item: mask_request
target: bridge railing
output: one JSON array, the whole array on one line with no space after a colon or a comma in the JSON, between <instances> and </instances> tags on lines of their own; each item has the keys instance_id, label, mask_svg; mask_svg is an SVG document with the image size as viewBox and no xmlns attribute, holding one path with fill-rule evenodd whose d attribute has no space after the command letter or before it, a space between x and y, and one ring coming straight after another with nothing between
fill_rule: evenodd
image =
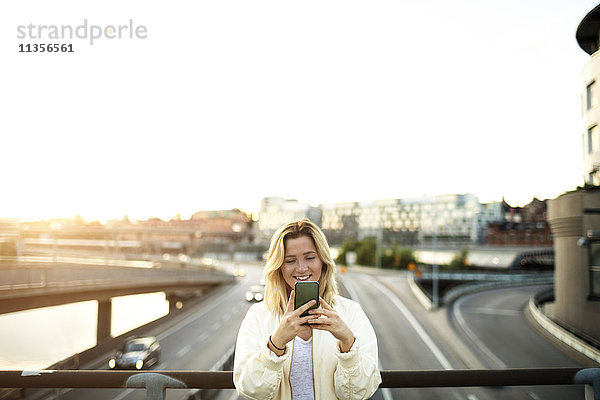
<instances>
[{"instance_id":1,"label":"bridge railing","mask_svg":"<svg viewBox=\"0 0 600 400\"><path fill-rule=\"evenodd\" d=\"M0 387L5 388L145 388L147 400L163 400L166 389L233 389L232 371L162 371L158 373L150 371L60 370L40 370L38 371L0 371ZM380 388L408 388L514 386L556 385L581 385L587 400L600 400L600 368L540 368L536 369L468 370L381 371L382 381Z\"/></svg>"}]
</instances>

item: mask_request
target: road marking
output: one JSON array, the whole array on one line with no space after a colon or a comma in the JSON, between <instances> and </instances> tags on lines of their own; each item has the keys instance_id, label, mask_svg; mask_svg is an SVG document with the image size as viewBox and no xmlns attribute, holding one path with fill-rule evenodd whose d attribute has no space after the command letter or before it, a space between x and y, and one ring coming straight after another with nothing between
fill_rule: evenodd
<instances>
[{"instance_id":1,"label":"road marking","mask_svg":"<svg viewBox=\"0 0 600 400\"><path fill-rule=\"evenodd\" d=\"M453 312L457 321L463 330L475 345L493 361L500 368L506 368L506 364L499 359L477 336L468 326L464 318L460 309L462 304L467 297L463 297L453 304Z\"/></svg>"},{"instance_id":2,"label":"road marking","mask_svg":"<svg viewBox=\"0 0 600 400\"><path fill-rule=\"evenodd\" d=\"M349 296L356 301L360 303L359 297L352 284L349 283L349 280L342 278L344 285L344 286L348 292ZM384 400L393 400L390 389L388 388L381 388L381 393ZM382 364L381 363L379 359L378 360L378 367L380 371L383 370Z\"/></svg>"},{"instance_id":3,"label":"road marking","mask_svg":"<svg viewBox=\"0 0 600 400\"><path fill-rule=\"evenodd\" d=\"M202 308L200 312L193 314L162 333L156 336L159 341L164 339L185 326L197 320L202 317L224 301L226 297L230 297L234 295L235 290L227 290L217 297L212 299L212 301ZM240 284L238 281L234 287Z\"/></svg>"},{"instance_id":4,"label":"road marking","mask_svg":"<svg viewBox=\"0 0 600 400\"><path fill-rule=\"evenodd\" d=\"M452 391L452 393L455 399L459 400L463 400L462 396L456 391Z\"/></svg>"},{"instance_id":5,"label":"road marking","mask_svg":"<svg viewBox=\"0 0 600 400\"><path fill-rule=\"evenodd\" d=\"M228 313L224 314L222 318L224 321L228 321L231 317L232 316Z\"/></svg>"},{"instance_id":6,"label":"road marking","mask_svg":"<svg viewBox=\"0 0 600 400\"><path fill-rule=\"evenodd\" d=\"M186 354L191 350L191 345L187 345L184 347L176 353L176 356L179 358L183 357Z\"/></svg>"},{"instance_id":7,"label":"road marking","mask_svg":"<svg viewBox=\"0 0 600 400\"><path fill-rule=\"evenodd\" d=\"M209 337L209 334L206 332L205 332L198 336L196 340L198 343L202 342Z\"/></svg>"},{"instance_id":8,"label":"road marking","mask_svg":"<svg viewBox=\"0 0 600 400\"><path fill-rule=\"evenodd\" d=\"M219 329L222 325L220 321L215 323L211 326L212 330L216 330L215 331Z\"/></svg>"},{"instance_id":9,"label":"road marking","mask_svg":"<svg viewBox=\"0 0 600 400\"><path fill-rule=\"evenodd\" d=\"M232 356L235 350L235 345L232 345L229 350L223 354L221 358L214 364L210 367L209 371L217 371L221 369L221 368L227 360L228 359Z\"/></svg>"},{"instance_id":10,"label":"road marking","mask_svg":"<svg viewBox=\"0 0 600 400\"><path fill-rule=\"evenodd\" d=\"M477 396L473 395L474 394L469 394L468 396L467 394L467 399L470 400L478 400Z\"/></svg>"},{"instance_id":11,"label":"road marking","mask_svg":"<svg viewBox=\"0 0 600 400\"><path fill-rule=\"evenodd\" d=\"M349 295L351 299L353 299L358 302L360 302L359 297L352 284L351 285L348 279L342 278L344 285L344 286L348 292Z\"/></svg>"},{"instance_id":12,"label":"road marking","mask_svg":"<svg viewBox=\"0 0 600 400\"><path fill-rule=\"evenodd\" d=\"M136 389L128 389L122 392L118 395L113 398L113 400L121 400L130 394L130 393L134 391Z\"/></svg>"},{"instance_id":13,"label":"road marking","mask_svg":"<svg viewBox=\"0 0 600 400\"><path fill-rule=\"evenodd\" d=\"M409 310L393 292L375 279L371 277L367 277L368 282L375 286L392 301L392 302L401 312L412 327L432 353L444 369L449 370L454 369L450 363L443 354L414 316Z\"/></svg>"},{"instance_id":14,"label":"road marking","mask_svg":"<svg viewBox=\"0 0 600 400\"><path fill-rule=\"evenodd\" d=\"M501 316L521 316L522 314L520 311L516 310L503 309L483 308L471 308L467 307L462 310L463 313L476 314L498 315Z\"/></svg>"},{"instance_id":15,"label":"road marking","mask_svg":"<svg viewBox=\"0 0 600 400\"><path fill-rule=\"evenodd\" d=\"M239 398L238 394L236 390L234 390L232 394L228 400L235 400L239 399Z\"/></svg>"},{"instance_id":16,"label":"road marking","mask_svg":"<svg viewBox=\"0 0 600 400\"><path fill-rule=\"evenodd\" d=\"M541 399L538 395L533 392L528 392L528 394L533 398L531 399L537 400L541 400Z\"/></svg>"}]
</instances>

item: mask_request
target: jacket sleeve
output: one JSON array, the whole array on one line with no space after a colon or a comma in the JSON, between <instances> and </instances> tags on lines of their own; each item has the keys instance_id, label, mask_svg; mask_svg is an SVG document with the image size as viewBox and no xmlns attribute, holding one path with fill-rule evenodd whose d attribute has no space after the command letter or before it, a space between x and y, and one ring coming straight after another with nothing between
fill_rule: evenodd
<instances>
[{"instance_id":1,"label":"jacket sleeve","mask_svg":"<svg viewBox=\"0 0 600 400\"><path fill-rule=\"evenodd\" d=\"M342 353L337 349L338 364L334 376L334 384L337 397L341 399L366 399L372 396L381 382L381 376L378 367L378 353L376 336L373 328L364 312L358 303L355 304L357 308L346 322L354 334L356 338L355 342L349 352Z\"/></svg>"},{"instance_id":2,"label":"jacket sleeve","mask_svg":"<svg viewBox=\"0 0 600 400\"><path fill-rule=\"evenodd\" d=\"M235 352L233 378L238 395L246 399L272 399L278 391L283 374L283 366L290 353L289 343L286 346L286 351L284 355L278 358L267 346L270 337L261 333L260 324L256 316L256 310L251 308L244 319L239 329Z\"/></svg>"}]
</instances>

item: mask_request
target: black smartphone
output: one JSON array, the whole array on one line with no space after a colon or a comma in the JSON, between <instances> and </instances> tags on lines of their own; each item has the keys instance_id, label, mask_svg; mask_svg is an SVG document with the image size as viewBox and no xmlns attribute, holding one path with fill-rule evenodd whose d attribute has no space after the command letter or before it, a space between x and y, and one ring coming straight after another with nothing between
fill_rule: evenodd
<instances>
[{"instance_id":1,"label":"black smartphone","mask_svg":"<svg viewBox=\"0 0 600 400\"><path fill-rule=\"evenodd\" d=\"M316 281L299 281L295 283L295 300L294 304L295 310L311 300L316 300L316 304L310 307L309 309L315 309L319 307L319 283ZM302 317L309 315L308 310L299 315Z\"/></svg>"}]
</instances>

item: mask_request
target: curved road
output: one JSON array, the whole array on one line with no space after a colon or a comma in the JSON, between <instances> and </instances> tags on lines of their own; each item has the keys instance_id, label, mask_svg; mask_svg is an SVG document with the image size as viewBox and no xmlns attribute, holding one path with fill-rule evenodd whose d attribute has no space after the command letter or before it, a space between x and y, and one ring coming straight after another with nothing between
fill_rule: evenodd
<instances>
[{"instance_id":1,"label":"curved road","mask_svg":"<svg viewBox=\"0 0 600 400\"><path fill-rule=\"evenodd\" d=\"M378 335L381 367L387 370L463 369L500 368L582 367L593 365L566 353L534 329L527 320L526 307L531 295L544 288L539 286L510 288L483 292L463 297L449 309L428 312L416 301L409 288L405 272L389 273L383 272L375 277L362 273L349 273L342 276L341 281L349 290L351 296L360 300ZM496 399L584 399L583 386L537 386L533 387L416 389L390 389L392 397L399 399L462 399L473 400Z\"/></svg>"},{"instance_id":2,"label":"curved road","mask_svg":"<svg viewBox=\"0 0 600 400\"><path fill-rule=\"evenodd\" d=\"M549 341L536 330L528 320L529 316L528 305L529 299L537 292L548 286L524 286L491 290L464 296L454 303L450 311L453 324L465 341L469 343L487 368L495 369L508 368L573 367L592 366L591 362L586 362L574 353L560 350L557 344ZM541 386L533 387L512 388L513 396L519 393L530 399L584 399L583 390L576 386Z\"/></svg>"}]
</instances>

